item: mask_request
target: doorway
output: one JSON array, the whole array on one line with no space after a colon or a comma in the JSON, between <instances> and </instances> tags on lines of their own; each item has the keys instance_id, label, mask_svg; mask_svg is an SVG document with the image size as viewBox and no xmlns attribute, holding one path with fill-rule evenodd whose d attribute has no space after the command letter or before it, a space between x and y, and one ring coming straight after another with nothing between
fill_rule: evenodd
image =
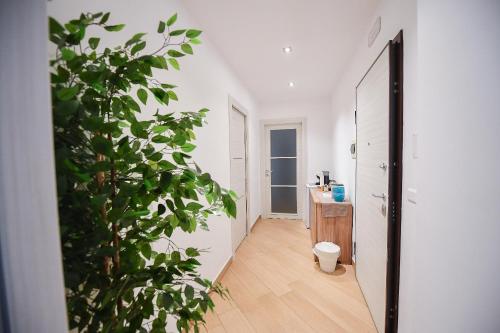
<instances>
[{"instance_id":1,"label":"doorway","mask_svg":"<svg viewBox=\"0 0 500 333\"><path fill-rule=\"evenodd\" d=\"M299 121L274 121L264 123L263 133L264 135L264 146L262 151L264 172L263 173L263 196L264 218L302 219L302 205L303 197L302 192L303 146L302 142L303 134L303 123Z\"/></svg>"},{"instance_id":2,"label":"doorway","mask_svg":"<svg viewBox=\"0 0 500 333\"><path fill-rule=\"evenodd\" d=\"M356 225L356 276L378 331L383 332L397 332L400 242L401 212L403 104L402 90L403 68L402 31L396 38L388 43L356 87L356 135L357 149L356 172L356 203L355 207Z\"/></svg>"},{"instance_id":3,"label":"doorway","mask_svg":"<svg viewBox=\"0 0 500 333\"><path fill-rule=\"evenodd\" d=\"M230 126L230 187L239 196L236 202L237 214L236 218L231 218L232 249L234 253L247 234L248 199L247 186L247 122L246 116L241 107L237 107L234 102L230 102L230 114L229 118Z\"/></svg>"}]
</instances>

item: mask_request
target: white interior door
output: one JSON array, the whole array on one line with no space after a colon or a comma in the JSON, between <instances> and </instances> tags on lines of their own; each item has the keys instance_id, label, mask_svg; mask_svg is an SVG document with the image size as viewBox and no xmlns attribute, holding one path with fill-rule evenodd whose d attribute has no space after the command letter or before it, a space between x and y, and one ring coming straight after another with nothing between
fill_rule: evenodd
<instances>
[{"instance_id":1,"label":"white interior door","mask_svg":"<svg viewBox=\"0 0 500 333\"><path fill-rule=\"evenodd\" d=\"M233 107L230 113L230 180L230 186L232 190L236 192L239 197L236 203L237 207L237 217L231 221L233 254L241 242L245 237L247 233L247 195L246 164L247 160L246 151L246 117L238 110Z\"/></svg>"},{"instance_id":2,"label":"white interior door","mask_svg":"<svg viewBox=\"0 0 500 333\"><path fill-rule=\"evenodd\" d=\"M265 126L265 145L264 156L265 164L264 179L265 207L265 217L270 218L280 218L297 219L301 218L301 205L302 199L300 182L301 162L301 124L288 124L284 125L269 125Z\"/></svg>"},{"instance_id":3,"label":"white interior door","mask_svg":"<svg viewBox=\"0 0 500 333\"><path fill-rule=\"evenodd\" d=\"M387 220L388 173L387 167L389 156L389 49L387 46L357 87L356 95L357 101L357 151L356 186L356 275L379 333L385 331L386 289L388 218Z\"/></svg>"}]
</instances>

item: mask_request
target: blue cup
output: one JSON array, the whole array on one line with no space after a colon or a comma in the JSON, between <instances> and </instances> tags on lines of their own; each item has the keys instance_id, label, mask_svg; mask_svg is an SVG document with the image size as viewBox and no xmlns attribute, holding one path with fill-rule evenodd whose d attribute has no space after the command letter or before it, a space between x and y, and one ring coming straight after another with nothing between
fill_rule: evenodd
<instances>
[{"instance_id":1,"label":"blue cup","mask_svg":"<svg viewBox=\"0 0 500 333\"><path fill-rule=\"evenodd\" d=\"M345 189L343 184L334 184L332 187L332 198L337 202L343 202L345 198Z\"/></svg>"}]
</instances>

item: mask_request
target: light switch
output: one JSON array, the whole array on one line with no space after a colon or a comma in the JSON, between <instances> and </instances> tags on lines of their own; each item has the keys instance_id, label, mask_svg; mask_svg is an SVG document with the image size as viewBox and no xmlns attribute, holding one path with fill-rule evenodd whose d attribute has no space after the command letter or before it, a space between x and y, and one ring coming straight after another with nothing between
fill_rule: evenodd
<instances>
[{"instance_id":1,"label":"light switch","mask_svg":"<svg viewBox=\"0 0 500 333\"><path fill-rule=\"evenodd\" d=\"M407 200L412 203L416 204L417 202L417 190L412 188L408 188L407 191Z\"/></svg>"}]
</instances>

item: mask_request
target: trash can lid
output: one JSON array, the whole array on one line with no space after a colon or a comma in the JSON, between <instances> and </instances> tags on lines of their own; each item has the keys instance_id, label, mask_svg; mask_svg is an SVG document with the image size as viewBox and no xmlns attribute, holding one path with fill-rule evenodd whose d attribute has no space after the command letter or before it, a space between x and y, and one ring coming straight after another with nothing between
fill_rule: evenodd
<instances>
[{"instance_id":1,"label":"trash can lid","mask_svg":"<svg viewBox=\"0 0 500 333\"><path fill-rule=\"evenodd\" d=\"M318 251L326 253L335 253L340 251L340 247L332 242L320 242L316 244L315 247Z\"/></svg>"}]
</instances>

